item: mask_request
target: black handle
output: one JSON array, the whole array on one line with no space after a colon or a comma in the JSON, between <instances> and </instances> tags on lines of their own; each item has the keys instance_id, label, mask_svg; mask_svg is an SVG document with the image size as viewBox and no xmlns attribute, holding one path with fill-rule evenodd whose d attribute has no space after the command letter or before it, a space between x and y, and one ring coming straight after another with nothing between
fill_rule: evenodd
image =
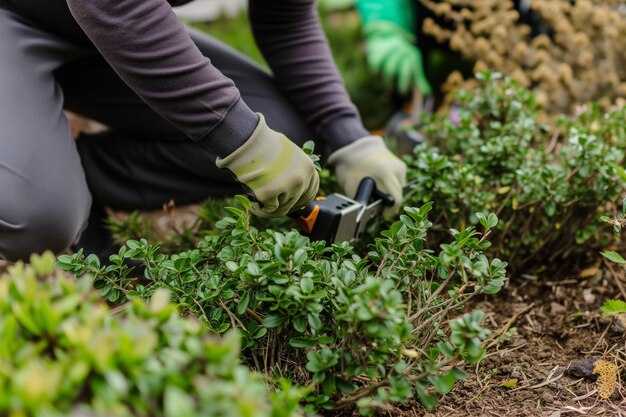
<instances>
[{"instance_id":1,"label":"black handle","mask_svg":"<svg viewBox=\"0 0 626 417\"><path fill-rule=\"evenodd\" d=\"M386 194L378 190L376 190L374 194L374 198L382 200L383 207L384 206L393 206L395 203L395 199L392 195Z\"/></svg>"},{"instance_id":2,"label":"black handle","mask_svg":"<svg viewBox=\"0 0 626 417\"><path fill-rule=\"evenodd\" d=\"M359 184L354 200L363 205L367 205L372 197L376 191L376 185L374 180L370 177L364 177Z\"/></svg>"},{"instance_id":3,"label":"black handle","mask_svg":"<svg viewBox=\"0 0 626 417\"><path fill-rule=\"evenodd\" d=\"M382 204L385 206L393 206L395 202L395 198L390 195L386 194L381 191L377 189L375 181L370 177L366 177L362 179L357 190L354 200L363 205L367 205L373 197L382 200Z\"/></svg>"}]
</instances>

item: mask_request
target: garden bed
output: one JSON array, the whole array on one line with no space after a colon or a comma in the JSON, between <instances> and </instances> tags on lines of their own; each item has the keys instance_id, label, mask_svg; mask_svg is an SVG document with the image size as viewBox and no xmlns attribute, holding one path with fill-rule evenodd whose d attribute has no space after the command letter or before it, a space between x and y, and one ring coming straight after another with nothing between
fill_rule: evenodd
<instances>
[{"instance_id":1,"label":"garden bed","mask_svg":"<svg viewBox=\"0 0 626 417\"><path fill-rule=\"evenodd\" d=\"M469 379L461 383L443 399L439 409L432 416L492 415L505 416L549 415L555 417L562 415L624 415L626 411L625 389L620 384L609 400L600 399L593 381L568 375L566 369L584 358L597 357L616 363L623 374L626 362L624 333L616 332L610 321L601 318L600 307L604 299L622 297L617 284L625 285L624 275L602 268L590 277L575 276L559 281L521 279L513 282L499 294L476 305L487 313L488 322L495 324L494 328L503 327L515 316L516 334L507 342L490 352L474 369ZM518 380L514 389L502 385L515 385L512 380Z\"/></svg>"},{"instance_id":2,"label":"garden bed","mask_svg":"<svg viewBox=\"0 0 626 417\"><path fill-rule=\"evenodd\" d=\"M551 84L540 77L531 82L506 62L499 69L496 60L478 65L518 75L515 81L487 71L468 83L477 88L446 97L452 111L426 120L422 131L428 142L407 158L414 193L405 201L406 213L394 225L380 220L354 249L342 244L330 249L299 236L291 219L261 220L248 216L250 202L242 198L183 208L167 205L162 213L113 215L112 230L124 247L108 266L81 253L59 257L57 267L88 278L78 281L61 271L52 272L54 257L48 253L28 266L0 263L0 415L26 415L206 416L219 415L290 417L311 416L515 416L626 415L626 392L620 379L626 369L626 319L603 314L602 306L610 299L626 300L626 268L600 256L600 251L613 245L626 222L624 152L626 145L626 109L597 91L580 102L565 102L574 115L556 118L561 88L576 86L578 66L572 64L573 77ZM391 116L393 99L367 70L362 52L353 46L360 41L358 19L353 11L323 16L323 22L347 85L369 128L378 128ZM198 27L214 31L254 59L261 60L248 32L241 32L245 14ZM604 27L596 22L585 36L604 47L594 50L597 62L605 62ZM558 57L562 46L544 41L528 44ZM329 171L322 171L322 192L338 191ZM508 13L509 3L478 1L474 4ZM623 91L623 73L613 73L617 84L607 91ZM580 19L578 32L588 31L587 19Z\"/></svg>"}]
</instances>

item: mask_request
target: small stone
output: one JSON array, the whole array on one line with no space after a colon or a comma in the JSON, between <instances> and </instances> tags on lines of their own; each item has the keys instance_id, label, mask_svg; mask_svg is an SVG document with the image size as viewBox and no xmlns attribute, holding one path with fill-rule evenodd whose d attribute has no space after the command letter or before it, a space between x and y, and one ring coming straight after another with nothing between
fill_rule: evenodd
<instances>
[{"instance_id":1,"label":"small stone","mask_svg":"<svg viewBox=\"0 0 626 417\"><path fill-rule=\"evenodd\" d=\"M597 297L593 294L592 289L585 289L583 292L583 300L584 300L586 304L592 304L595 302L596 298Z\"/></svg>"},{"instance_id":2,"label":"small stone","mask_svg":"<svg viewBox=\"0 0 626 417\"><path fill-rule=\"evenodd\" d=\"M594 365L598 358L596 357L591 357L573 363L568 369L567 371L570 376L578 378L585 378L592 377L594 369Z\"/></svg>"},{"instance_id":3,"label":"small stone","mask_svg":"<svg viewBox=\"0 0 626 417\"><path fill-rule=\"evenodd\" d=\"M550 311L552 315L557 315L565 312L566 310L566 308L562 305L558 303L554 302L551 302L550 305Z\"/></svg>"}]
</instances>

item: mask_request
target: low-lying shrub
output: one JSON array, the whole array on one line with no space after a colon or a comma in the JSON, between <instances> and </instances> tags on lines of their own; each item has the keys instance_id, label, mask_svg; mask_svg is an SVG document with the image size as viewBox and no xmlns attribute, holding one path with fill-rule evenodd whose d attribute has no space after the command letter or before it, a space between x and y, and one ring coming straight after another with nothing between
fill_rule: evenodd
<instances>
[{"instance_id":1,"label":"low-lying shrub","mask_svg":"<svg viewBox=\"0 0 626 417\"><path fill-rule=\"evenodd\" d=\"M496 73L479 74L480 83L476 91L460 91L457 96L457 117L436 116L424 127L430 143L418 147L410 159L409 178L416 181L414 194L406 204L413 205L434 201L435 223L440 231L463 228L479 222L475 213L493 211L501 220L493 234L494 255L507 260L513 272L533 273L549 267L557 262L594 252L606 236L600 220L600 213L617 201L626 184L626 176L621 166L624 156L626 110L620 109L605 114L595 106L573 118L562 118L555 130L537 123L538 105L533 94L522 88L513 79L503 79Z\"/></svg>"},{"instance_id":2,"label":"low-lying shrub","mask_svg":"<svg viewBox=\"0 0 626 417\"><path fill-rule=\"evenodd\" d=\"M483 315L479 312L451 320L472 296L497 292L504 283L506 262L488 259L483 252L490 246L486 236L497 223L495 215L481 216L483 234L471 227L461 231L453 231L451 241L442 245L439 254L426 248L427 232L431 224L426 218L432 206L405 209L405 214L377 237L366 256L356 255L348 244L327 246L322 242L311 242L297 232L261 231L250 225L249 202L241 197L240 208L229 208L232 215L217 222L218 232L205 236L194 249L170 255L160 253L158 244L144 240L130 241L111 260L113 265L103 266L94 255L86 257L81 253L60 257L57 266L80 276L88 274L93 277L95 285L110 302L120 303L126 300L149 299L162 288L168 289L185 314L198 317L213 332L220 334L236 327L243 335L243 357L250 367L312 388L307 398L308 410L344 408L358 404L363 414L385 404L403 402L415 395L429 408L437 404L435 392L446 393L464 374L457 366L461 360L475 362L485 354L481 342L490 333L479 325ZM128 259L144 263L143 279L135 278L136 273L123 262Z\"/></svg>"},{"instance_id":3,"label":"low-lying shrub","mask_svg":"<svg viewBox=\"0 0 626 417\"><path fill-rule=\"evenodd\" d=\"M163 416L169 417L218 416L249 417L287 417L300 415L299 402L303 392L282 381L278 388L269 393L262 377L240 364L240 342L235 331L221 338L207 335L206 328L196 320L179 318L176 305L168 302L167 290L154 291L148 304L137 297L116 312L111 312L97 292L91 291L91 280L78 281L59 272L53 273L54 256L48 253L32 259L32 266L18 263L0 278L0 415L13 417L92 416L120 417Z\"/></svg>"}]
</instances>

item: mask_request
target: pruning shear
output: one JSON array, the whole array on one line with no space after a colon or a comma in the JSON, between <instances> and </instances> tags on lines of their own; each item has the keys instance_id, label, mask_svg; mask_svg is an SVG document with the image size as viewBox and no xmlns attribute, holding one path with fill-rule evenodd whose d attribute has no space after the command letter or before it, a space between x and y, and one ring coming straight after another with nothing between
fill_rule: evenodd
<instances>
[{"instance_id":1,"label":"pruning shear","mask_svg":"<svg viewBox=\"0 0 626 417\"><path fill-rule=\"evenodd\" d=\"M318 197L307 206L288 215L295 219L302 234L307 236L314 241L323 240L329 245L336 243L347 242L352 243L359 240L365 232L370 221L382 214L383 208L394 204L394 198L377 190L375 182L372 178L368 177L361 180L354 199L348 197L338 193ZM412 194L413 181L404 187L405 197Z\"/></svg>"}]
</instances>

